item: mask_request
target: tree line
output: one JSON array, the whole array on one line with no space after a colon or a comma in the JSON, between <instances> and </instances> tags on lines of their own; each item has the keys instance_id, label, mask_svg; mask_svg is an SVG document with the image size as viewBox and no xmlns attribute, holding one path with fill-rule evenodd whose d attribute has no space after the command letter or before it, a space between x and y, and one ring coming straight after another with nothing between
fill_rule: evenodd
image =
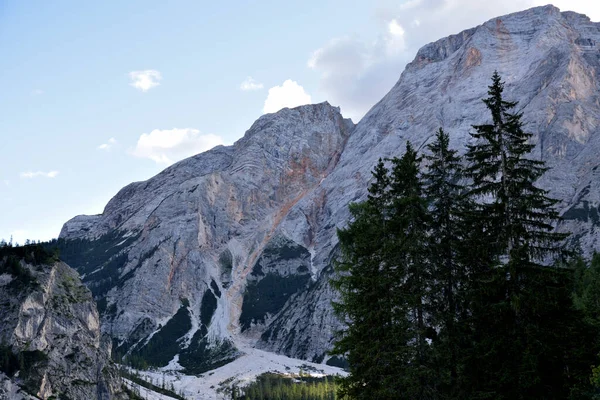
<instances>
[{"instance_id":1,"label":"tree line","mask_svg":"<svg viewBox=\"0 0 600 400\"><path fill-rule=\"evenodd\" d=\"M543 162L532 158L531 134L523 130L522 113L516 111L517 103L504 100L504 85L498 73L494 73L484 102L490 114L490 123L473 126L472 140L463 158L449 146L449 135L440 128L423 156L408 142L403 156L379 161L374 170L366 201L350 205L351 220L347 228L337 231L342 252L332 284L339 291L340 299L333 307L346 326L339 334L333 353L348 359L350 375L340 380L339 397L354 399L511 399L590 399L597 395L600 369L591 370L597 362L600 303L600 277L590 277L581 259L574 268L572 254L563 247L567 235L554 231L559 215L555 208L557 201L534 184L547 170Z\"/></svg>"},{"instance_id":2,"label":"tree line","mask_svg":"<svg viewBox=\"0 0 600 400\"><path fill-rule=\"evenodd\" d=\"M256 381L242 388L232 387L231 392L231 399L248 400L334 400L336 397L336 390L337 386L334 378L325 376L320 378L301 375L294 378L288 376L275 373L266 373L257 377Z\"/></svg>"}]
</instances>

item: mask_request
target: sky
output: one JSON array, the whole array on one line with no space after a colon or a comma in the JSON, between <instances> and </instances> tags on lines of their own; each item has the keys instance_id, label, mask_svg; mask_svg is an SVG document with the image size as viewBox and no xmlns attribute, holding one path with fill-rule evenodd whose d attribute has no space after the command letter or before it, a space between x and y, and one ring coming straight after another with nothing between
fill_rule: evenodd
<instances>
[{"instance_id":1,"label":"sky","mask_svg":"<svg viewBox=\"0 0 600 400\"><path fill-rule=\"evenodd\" d=\"M263 114L298 105L328 101L356 122L391 88L422 45L478 25L494 17L549 3L537 0L505 0L498 2L475 0L375 0L231 1L227 2L201 1L108 0L97 2L74 0L0 0L0 239L23 243L26 239L45 240L57 237L64 222L79 214L100 214L108 201L126 184L148 179L173 163L221 144L231 145ZM589 0L557 0L551 3L562 9L585 13L594 21L600 21L600 2Z\"/></svg>"}]
</instances>

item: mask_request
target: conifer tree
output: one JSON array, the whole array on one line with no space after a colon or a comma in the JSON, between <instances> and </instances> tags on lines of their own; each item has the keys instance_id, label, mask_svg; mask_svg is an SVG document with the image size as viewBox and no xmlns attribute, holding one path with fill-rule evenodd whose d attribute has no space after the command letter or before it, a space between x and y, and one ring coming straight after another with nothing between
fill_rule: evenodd
<instances>
[{"instance_id":1,"label":"conifer tree","mask_svg":"<svg viewBox=\"0 0 600 400\"><path fill-rule=\"evenodd\" d=\"M346 229L337 230L342 252L342 260L336 264L337 278L331 283L340 293L341 301L334 304L334 309L348 328L341 333L332 353L346 357L350 365L350 375L340 381L340 393L356 399L383 398L387 395L392 395L397 389L397 375L396 364L390 344L394 339L394 330L393 307L391 293L392 278L386 256L389 243L389 175L382 159L373 172L374 182L370 187L367 202L350 204L350 210L353 220Z\"/></svg>"},{"instance_id":2,"label":"conifer tree","mask_svg":"<svg viewBox=\"0 0 600 400\"><path fill-rule=\"evenodd\" d=\"M429 214L423 192L422 178L420 173L421 159L411 144L407 142L404 156L392 159L393 168L391 172L390 193L391 199L391 215L390 222L393 240L389 253L390 264L393 268L390 274L393 280L392 288L395 320L402 321L407 318L406 343L395 343L401 349L404 362L401 366L404 375L399 378L403 387L403 399L429 399L435 391L435 380L431 347L428 340L431 335L432 295L431 288L432 274L427 245L427 231L429 224Z\"/></svg>"},{"instance_id":3,"label":"conifer tree","mask_svg":"<svg viewBox=\"0 0 600 400\"><path fill-rule=\"evenodd\" d=\"M462 184L463 174L463 167L457 151L449 148L449 135L440 128L436 133L434 141L427 147L428 151L424 158L428 161L427 171L423 174L425 195L429 205L430 219L428 228L429 240L429 254L432 278L429 283L431 287L432 313L432 322L438 332L434 341L438 388L438 392L445 392L451 399L458 394L458 366L462 340L464 336L463 325L468 316L468 309L466 301L466 292L468 276L464 255L469 249L465 249L464 243L468 232L463 220L468 204L464 196L465 188Z\"/></svg>"},{"instance_id":4,"label":"conifer tree","mask_svg":"<svg viewBox=\"0 0 600 400\"><path fill-rule=\"evenodd\" d=\"M516 266L522 263L530 265L541 265L547 256L557 256L562 248L561 243L565 236L553 232L553 225L558 219L558 214L554 207L558 200L548 197L548 192L536 186L536 182L547 170L543 161L527 158L535 145L530 142L532 135L523 131L522 113L513 112L518 103L505 101L503 97L504 85L496 71L492 78L492 84L488 89L488 98L483 100L491 115L493 121L489 124L477 125L473 127L476 132L472 134L476 144L469 145L466 157L468 161L467 176L472 179L471 196L478 201L479 217L487 221L485 228L491 249L497 254L503 256L503 263L518 259L519 263L511 266L511 280L518 281L519 272Z\"/></svg>"},{"instance_id":5,"label":"conifer tree","mask_svg":"<svg viewBox=\"0 0 600 400\"><path fill-rule=\"evenodd\" d=\"M336 344L333 353L346 356L350 365L350 376L341 381L341 394L360 399L385 399L389 398L430 399L435 385L431 347L428 341L431 331L431 272L427 255L427 231L429 215L420 177L420 157L408 142L403 157L391 159L392 170L388 171L381 159L373 172L374 181L370 187L367 201L349 206L353 220L346 229L338 231L343 258L336 268L338 276L332 283L341 293L341 301L333 306L347 324L347 329Z\"/></svg>"},{"instance_id":6,"label":"conifer tree","mask_svg":"<svg viewBox=\"0 0 600 400\"><path fill-rule=\"evenodd\" d=\"M588 266L582 258L576 260L574 264L575 276L574 302L577 309L581 310L590 324L594 326L600 333L600 253L594 253ZM600 336L597 343L600 344Z\"/></svg>"},{"instance_id":7,"label":"conifer tree","mask_svg":"<svg viewBox=\"0 0 600 400\"><path fill-rule=\"evenodd\" d=\"M574 369L576 364L565 357L569 345L560 338L561 333L545 319L550 314L557 325L564 324L563 329L580 330L580 320L572 317L572 306L568 296L568 278L557 278L564 273L544 265L562 252L561 243L566 236L553 232L553 225L558 221L558 214L554 207L556 200L549 198L547 192L534 185L546 170L543 162L527 158L534 146L530 142L532 135L523 131L522 114L514 111L518 103L505 101L503 97L504 86L498 73L494 73L487 98L483 100L491 114L492 123L475 126L473 136L475 143L469 147L466 156L469 163L466 171L472 182L470 197L477 203L467 222L474 232L473 238L485 238L474 242L473 248L482 250L477 254L487 253L482 264L473 259L472 290L470 294L472 321L471 340L474 344L465 363L466 375L476 397L508 399L564 398L567 379L563 371L569 362Z\"/></svg>"}]
</instances>

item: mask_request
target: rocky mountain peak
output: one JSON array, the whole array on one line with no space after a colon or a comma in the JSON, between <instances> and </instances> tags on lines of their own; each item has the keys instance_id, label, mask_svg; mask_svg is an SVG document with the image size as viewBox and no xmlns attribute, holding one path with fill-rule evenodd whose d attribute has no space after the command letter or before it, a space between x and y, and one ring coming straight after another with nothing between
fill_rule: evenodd
<instances>
[{"instance_id":1,"label":"rocky mountain peak","mask_svg":"<svg viewBox=\"0 0 600 400\"><path fill-rule=\"evenodd\" d=\"M249 279L258 263L263 261L263 273L269 268L262 259L263 252L278 247L293 249L292 254L302 254L303 261L295 266L303 271L301 280L293 282L293 290L286 290L280 303L260 311L260 317L250 316L251 324L265 320L263 313L274 315L295 292L307 286L311 278L310 252L296 242L281 232L281 225L290 209L316 188L334 170L354 127L352 121L343 118L339 109L325 103L302 106L261 116L234 146L221 146L174 164L148 181L134 183L121 190L107 205L102 215L76 217L65 224L61 233L62 253L81 273L105 312L104 329L118 340L119 351L145 354L148 337L160 337L160 331L175 314L189 322L189 331L184 332L186 353L181 362L196 372L199 367L184 361L196 357L209 343L222 350L224 358L235 356L234 344L242 327L240 320L243 310L245 288L248 282L258 283L259 279ZM275 279L287 279L291 272L274 271ZM162 357L158 363L167 361L177 353L177 348ZM76 252L69 250L80 245L84 246ZM269 260L281 260L271 256Z\"/></svg>"},{"instance_id":2,"label":"rocky mountain peak","mask_svg":"<svg viewBox=\"0 0 600 400\"><path fill-rule=\"evenodd\" d=\"M598 90L597 80L598 60L592 53L597 50L599 24L590 22L589 18L575 13L563 13L554 6L544 6L492 19L479 26L424 46L402 74L397 84L360 122L351 141L367 150L373 148L389 133L396 132L420 145L426 143L432 132L440 126L452 133L451 137L454 147L462 148L467 141L470 126L485 121L485 109L480 101L486 94L488 79L496 69L506 82L506 92L510 98L519 101L536 142L564 135L569 139L564 143L570 156L577 154L580 142L588 140L583 132L594 132L593 120L587 116L583 121L566 123L574 127L586 125L584 129L566 129L563 118L554 119L558 110L573 107L572 101L592 102ZM539 155L552 163L559 157L556 146L549 147L547 141L538 147ZM556 186L556 194L563 198L568 197L568 189ZM541 113L546 113L547 119L542 121ZM575 119L581 120L581 113L576 113Z\"/></svg>"},{"instance_id":3,"label":"rocky mountain peak","mask_svg":"<svg viewBox=\"0 0 600 400\"><path fill-rule=\"evenodd\" d=\"M77 268L101 306L103 330L116 340L119 352L145 357L157 366L175 365L194 373L235 358L246 345L319 362L334 362L326 356L338 323L330 307L335 295L328 283L334 261L338 255L336 229L348 223L348 204L365 198L372 170L378 159L401 155L408 140L422 151L440 126L451 135L451 146L463 152L473 125L490 121L481 99L485 97L492 73L497 70L506 82L506 99L517 102L536 146L534 156L546 161L551 171L538 183L561 201L561 212L565 220L559 228L576 232L572 239L588 253L600 247L595 231L600 228L600 92L599 25L580 15L545 6L492 19L479 26L424 46L387 95L355 126L328 103L303 106L261 116L234 146L221 146L174 164L153 178L127 186L111 200L101 216L78 216L64 225L59 243L69 264ZM156 353L159 341L169 344Z\"/></svg>"},{"instance_id":4,"label":"rocky mountain peak","mask_svg":"<svg viewBox=\"0 0 600 400\"><path fill-rule=\"evenodd\" d=\"M114 229L138 231L142 223L157 206L178 186L207 175L227 171L230 176L240 175L246 183L251 178L262 177L265 171L270 177L282 175L282 182L290 184L293 179L301 177L313 183L327 173L338 159L346 139L354 126L351 120L342 118L339 107L333 107L327 101L319 104L301 106L291 109L285 108L275 113L263 115L252 126L233 146L218 146L208 151L181 161L167 168L156 176L146 181L132 183L121 190L107 205L102 215L92 216L77 216L63 226L59 237L67 239L85 238L96 239ZM252 183L258 188L262 185L260 179ZM337 136L329 135L334 131L342 132Z\"/></svg>"}]
</instances>

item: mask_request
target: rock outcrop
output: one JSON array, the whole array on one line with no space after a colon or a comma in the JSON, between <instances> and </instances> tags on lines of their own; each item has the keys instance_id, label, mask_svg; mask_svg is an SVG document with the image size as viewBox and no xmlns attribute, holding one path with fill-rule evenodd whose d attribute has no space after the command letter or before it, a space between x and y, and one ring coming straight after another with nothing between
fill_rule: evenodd
<instances>
[{"instance_id":1,"label":"rock outcrop","mask_svg":"<svg viewBox=\"0 0 600 400\"><path fill-rule=\"evenodd\" d=\"M98 300L104 316L103 330L116 339L117 352L146 356L157 344L157 340L179 343L171 348L160 346L161 357L151 357L152 364L163 366L184 349L179 361L189 371L197 372L212 366L208 365L197 366L195 360L209 356L221 363L236 356L236 348L248 337L256 339L295 296L305 296L305 291L318 284L322 270L313 253L320 225L327 217L321 210L327 199L319 197L302 223L305 237L290 235L282 229L282 224L296 204L318 188L320 184L335 168L354 124L343 118L337 108L323 103L266 115L257 120L243 138L230 147L221 146L173 165L152 179L125 187L109 203L101 216L77 217L66 224L61 233L61 255L79 271ZM327 346L322 345L306 354L311 358L323 354Z\"/></svg>"},{"instance_id":2,"label":"rock outcrop","mask_svg":"<svg viewBox=\"0 0 600 400\"><path fill-rule=\"evenodd\" d=\"M95 303L90 292L81 282L77 273L64 263L54 260L36 246L27 246L23 248L0 248L0 357L3 361L0 374L0 398L29 399L33 394L36 398L47 399L52 397L87 400L95 399L102 400L120 398L121 392L119 380L110 359L110 342L101 341L100 320Z\"/></svg>"},{"instance_id":3,"label":"rock outcrop","mask_svg":"<svg viewBox=\"0 0 600 400\"><path fill-rule=\"evenodd\" d=\"M103 330L115 338L121 352L143 356L160 343L173 343L154 364L176 366L177 362L190 371L211 368L211 358L225 363L247 345L325 363L337 323L330 304L335 295L328 283L337 250L336 228L344 226L349 218L348 204L365 198L371 170L378 158L401 155L407 140L422 149L440 126L450 133L452 146L463 150L470 139L471 126L490 120L483 102L494 69L506 80L506 98L517 101L536 146L534 156L544 160L551 169L539 183L559 200L564 220L559 229L570 229L586 254L600 247L595 233L599 226L600 104L600 24L591 22L587 17L547 6L496 18L477 27L424 46L388 94L355 126L327 103L288 109L261 117L240 140L230 147L219 147L173 165L150 180L128 185L109 202L101 216L78 216L64 225L59 243L67 260L79 271L99 302L103 318ZM201 366L189 364L191 358L208 360Z\"/></svg>"},{"instance_id":4,"label":"rock outcrop","mask_svg":"<svg viewBox=\"0 0 600 400\"><path fill-rule=\"evenodd\" d=\"M7 376L4 373L0 372L0 399L15 400L34 400L37 399L26 392L26 391Z\"/></svg>"}]
</instances>

